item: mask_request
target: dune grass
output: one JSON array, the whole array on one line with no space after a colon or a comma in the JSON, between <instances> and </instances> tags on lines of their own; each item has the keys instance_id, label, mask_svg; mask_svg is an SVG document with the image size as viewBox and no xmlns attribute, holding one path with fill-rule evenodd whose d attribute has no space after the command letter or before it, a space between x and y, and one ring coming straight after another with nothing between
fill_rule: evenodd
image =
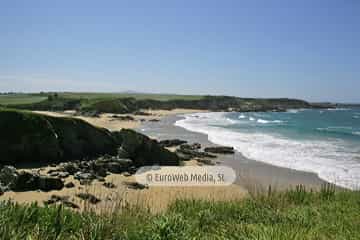
<instances>
[{"instance_id":1,"label":"dune grass","mask_svg":"<svg viewBox=\"0 0 360 240\"><path fill-rule=\"evenodd\" d=\"M0 204L0 236L4 239L170 239L282 239L359 239L360 233L360 192L343 191L335 192L334 188L328 186L323 188L318 192L307 191L302 187L283 192L274 192L270 190L266 193L239 201L218 202L195 200L178 200L171 205L167 211L155 215L141 207L124 207L109 215L97 215L91 212L74 212L60 207L41 207L34 205L23 206L8 202Z\"/></svg>"}]
</instances>

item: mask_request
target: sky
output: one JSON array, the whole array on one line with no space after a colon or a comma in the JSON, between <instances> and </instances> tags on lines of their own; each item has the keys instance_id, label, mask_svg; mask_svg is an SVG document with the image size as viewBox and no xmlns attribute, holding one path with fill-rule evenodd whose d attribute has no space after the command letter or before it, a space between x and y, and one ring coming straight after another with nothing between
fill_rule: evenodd
<instances>
[{"instance_id":1,"label":"sky","mask_svg":"<svg viewBox=\"0 0 360 240\"><path fill-rule=\"evenodd\" d=\"M223 94L244 97L288 97L316 101L360 102L360 0L305 0L301 1L251 0L247 1L233 0L188 0L143 0L121 1L63 0L59 1L39 0L34 1L0 0L0 92L9 91L35 92L42 91L79 91L118 92L131 90L141 92L189 94Z\"/></svg>"}]
</instances>

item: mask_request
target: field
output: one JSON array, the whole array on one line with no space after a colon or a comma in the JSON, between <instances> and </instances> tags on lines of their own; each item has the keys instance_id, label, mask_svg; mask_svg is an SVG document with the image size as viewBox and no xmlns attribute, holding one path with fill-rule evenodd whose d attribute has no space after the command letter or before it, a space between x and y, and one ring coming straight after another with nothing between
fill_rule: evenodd
<instances>
[{"instance_id":1,"label":"field","mask_svg":"<svg viewBox=\"0 0 360 240\"><path fill-rule=\"evenodd\" d=\"M286 240L293 239L297 240L314 239L359 239L360 233L360 193L347 191L337 192L331 187L325 187L319 192L309 192L299 186L298 188L284 192L274 192L270 190L266 193L239 201L218 202L194 200L179 200L174 203L164 212L157 214L152 214L141 206L123 207L111 214L97 215L91 212L76 212L65 209L61 206L55 207L39 207L35 205L22 206L11 203L0 203L0 236L4 239L114 239L162 239L166 240L179 239L227 239Z\"/></svg>"},{"instance_id":2,"label":"field","mask_svg":"<svg viewBox=\"0 0 360 240\"><path fill-rule=\"evenodd\" d=\"M172 100L176 99L191 100L199 99L202 97L198 95L186 95L164 94L152 94L130 93L83 93L68 92L64 93L58 93L58 97L69 99L78 99L89 100L90 102L94 102L102 100L107 100L121 98L126 98L130 97L141 100L142 99L150 99L162 101ZM54 94L52 93L46 93L22 94L20 93L18 94L0 95L0 105L30 104L42 101L47 99L48 95Z\"/></svg>"},{"instance_id":3,"label":"field","mask_svg":"<svg viewBox=\"0 0 360 240\"><path fill-rule=\"evenodd\" d=\"M12 94L8 95L0 95L0 105L5 105L24 104L30 104L42 101L48 98L46 97L48 96L44 96L33 94Z\"/></svg>"}]
</instances>

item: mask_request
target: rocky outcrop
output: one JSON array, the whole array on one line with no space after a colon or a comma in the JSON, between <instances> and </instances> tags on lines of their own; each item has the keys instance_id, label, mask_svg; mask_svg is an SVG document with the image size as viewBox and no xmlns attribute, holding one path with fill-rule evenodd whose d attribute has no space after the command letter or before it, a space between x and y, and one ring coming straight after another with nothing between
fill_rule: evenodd
<instances>
[{"instance_id":1,"label":"rocky outcrop","mask_svg":"<svg viewBox=\"0 0 360 240\"><path fill-rule=\"evenodd\" d=\"M10 166L4 166L0 172L0 185L4 186L7 190L18 191L31 191L38 190L47 191L56 190L60 190L64 187L64 183L61 179L37 174L38 173L34 173L23 171L18 172L16 169Z\"/></svg>"},{"instance_id":2,"label":"rocky outcrop","mask_svg":"<svg viewBox=\"0 0 360 240\"><path fill-rule=\"evenodd\" d=\"M114 138L108 130L95 127L80 119L52 117L24 111L18 111L0 108L0 157L1 155L0 163L5 164L16 164L20 162L32 162L36 163L47 162L55 162L65 160L80 159L105 154L117 154L117 144Z\"/></svg>"},{"instance_id":3,"label":"rocky outcrop","mask_svg":"<svg viewBox=\"0 0 360 240\"><path fill-rule=\"evenodd\" d=\"M208 147L203 150L206 152L221 154L234 154L235 152L234 148L232 147L219 146L217 147Z\"/></svg>"},{"instance_id":4,"label":"rocky outcrop","mask_svg":"<svg viewBox=\"0 0 360 240\"><path fill-rule=\"evenodd\" d=\"M157 141L150 138L133 130L127 129L122 129L121 131L113 133L117 140L118 144L120 144L119 157L130 158L137 167L143 166L158 165L165 165L170 166L175 165L179 165L179 159L177 155L173 153L159 145Z\"/></svg>"},{"instance_id":5,"label":"rocky outcrop","mask_svg":"<svg viewBox=\"0 0 360 240\"><path fill-rule=\"evenodd\" d=\"M186 143L188 142L183 140L177 139L172 139L168 140L163 140L158 143L163 147L173 147L181 145Z\"/></svg>"}]
</instances>

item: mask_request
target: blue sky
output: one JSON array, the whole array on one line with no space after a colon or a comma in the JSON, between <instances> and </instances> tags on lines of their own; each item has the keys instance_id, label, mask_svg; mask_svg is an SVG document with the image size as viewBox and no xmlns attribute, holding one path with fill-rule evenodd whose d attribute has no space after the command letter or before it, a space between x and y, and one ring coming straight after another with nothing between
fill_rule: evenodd
<instances>
[{"instance_id":1,"label":"blue sky","mask_svg":"<svg viewBox=\"0 0 360 240\"><path fill-rule=\"evenodd\" d=\"M254 1L214 1L210 0L178 1L173 0L115 1L66 0L56 1L41 0L33 1L8 0L0 2L0 91L107 91L114 92L130 90L145 92L161 92L189 94L223 94L247 97L293 97L316 101L360 102L360 1L354 0Z\"/></svg>"}]
</instances>

